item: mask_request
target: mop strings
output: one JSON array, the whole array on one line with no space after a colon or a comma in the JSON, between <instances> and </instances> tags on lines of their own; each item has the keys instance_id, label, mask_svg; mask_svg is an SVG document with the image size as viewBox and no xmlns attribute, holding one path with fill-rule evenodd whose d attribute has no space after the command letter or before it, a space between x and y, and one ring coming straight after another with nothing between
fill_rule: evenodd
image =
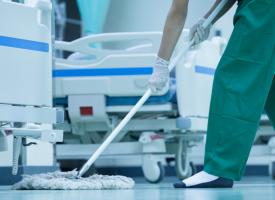
<instances>
[{"instance_id":1,"label":"mop strings","mask_svg":"<svg viewBox=\"0 0 275 200\"><path fill-rule=\"evenodd\" d=\"M88 189L93 190L93 189L97 190L102 189L130 189L134 187L135 183L133 179L126 177L122 176L118 176L98 175L96 174L92 176L86 177L78 177L76 169L75 171L63 172L58 171L50 173L30 175L23 175L23 180L13 185L12 189L17 190L81 190Z\"/></svg>"}]
</instances>

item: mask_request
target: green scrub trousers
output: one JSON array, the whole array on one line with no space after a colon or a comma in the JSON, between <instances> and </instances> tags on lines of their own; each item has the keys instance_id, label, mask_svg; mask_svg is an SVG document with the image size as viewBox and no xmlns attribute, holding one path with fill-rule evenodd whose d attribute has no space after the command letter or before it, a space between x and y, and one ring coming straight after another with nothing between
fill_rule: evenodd
<instances>
[{"instance_id":1,"label":"green scrub trousers","mask_svg":"<svg viewBox=\"0 0 275 200\"><path fill-rule=\"evenodd\" d=\"M275 67L275 0L240 0L234 19L234 29L226 50L216 70L213 87L209 116L204 170L209 173L221 177L228 178L234 180L240 180L244 170L255 136L259 123L261 115L264 110L268 115L274 126L275 124L275 81L274 77Z\"/></svg>"}]
</instances>

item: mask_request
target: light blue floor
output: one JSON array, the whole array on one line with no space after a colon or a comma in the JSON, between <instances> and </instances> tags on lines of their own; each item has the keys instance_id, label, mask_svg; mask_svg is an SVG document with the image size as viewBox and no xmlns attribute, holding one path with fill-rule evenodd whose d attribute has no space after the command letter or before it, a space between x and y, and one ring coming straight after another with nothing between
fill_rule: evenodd
<instances>
[{"instance_id":1,"label":"light blue floor","mask_svg":"<svg viewBox=\"0 0 275 200\"><path fill-rule=\"evenodd\" d=\"M185 199L192 200L242 200L275 200L275 181L273 181L268 177L249 177L238 183L236 183L233 189L176 189L172 188L172 179L166 179L165 182L156 185L144 183L143 181L138 180L134 190L114 190L86 191L13 191L9 190L9 187L0 187L0 200L50 200L54 199L59 200L69 200L73 199L80 200L80 199L87 200L133 200L138 200L177 199L181 200Z\"/></svg>"}]
</instances>

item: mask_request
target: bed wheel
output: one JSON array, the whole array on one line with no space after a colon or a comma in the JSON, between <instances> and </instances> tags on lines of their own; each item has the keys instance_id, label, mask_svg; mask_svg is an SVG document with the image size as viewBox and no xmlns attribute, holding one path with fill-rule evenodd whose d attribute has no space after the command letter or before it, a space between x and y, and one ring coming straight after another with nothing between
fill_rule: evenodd
<instances>
[{"instance_id":1,"label":"bed wheel","mask_svg":"<svg viewBox=\"0 0 275 200\"><path fill-rule=\"evenodd\" d=\"M187 154L188 144L183 138L180 138L178 148L176 155L176 159L175 168L177 176L180 180L185 179L195 174L196 172L196 168L192 161L190 162Z\"/></svg>"},{"instance_id":2,"label":"bed wheel","mask_svg":"<svg viewBox=\"0 0 275 200\"><path fill-rule=\"evenodd\" d=\"M187 178L197 173L197 171L196 167L193 162L189 162L189 164L186 170L185 172L185 170L183 166L184 166L184 164L180 165L181 164L176 164L176 174L178 179L182 180Z\"/></svg>"},{"instance_id":3,"label":"bed wheel","mask_svg":"<svg viewBox=\"0 0 275 200\"><path fill-rule=\"evenodd\" d=\"M156 160L155 156L151 154L149 154L143 156L142 167L143 173L145 177L146 180L150 183L158 183L162 181L164 177L165 173L165 170L161 162Z\"/></svg>"}]
</instances>

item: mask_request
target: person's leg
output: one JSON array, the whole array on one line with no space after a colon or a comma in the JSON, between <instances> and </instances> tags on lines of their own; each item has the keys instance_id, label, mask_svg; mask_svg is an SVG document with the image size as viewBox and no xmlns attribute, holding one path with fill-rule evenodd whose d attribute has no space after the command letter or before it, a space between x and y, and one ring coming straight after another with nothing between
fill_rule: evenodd
<instances>
[{"instance_id":1,"label":"person's leg","mask_svg":"<svg viewBox=\"0 0 275 200\"><path fill-rule=\"evenodd\" d=\"M110 0L77 0L78 6L80 11L83 27L83 35L86 36L88 35L102 33L106 19L109 8L110 2Z\"/></svg>"},{"instance_id":2,"label":"person's leg","mask_svg":"<svg viewBox=\"0 0 275 200\"><path fill-rule=\"evenodd\" d=\"M91 10L88 9L92 6L89 6L92 1L90 0L77 0L78 10L79 8L79 13L81 18L82 26L82 35L84 36L87 34L84 32L89 32L89 30L90 29L86 28L87 27L87 23L89 23L91 16Z\"/></svg>"},{"instance_id":3,"label":"person's leg","mask_svg":"<svg viewBox=\"0 0 275 200\"><path fill-rule=\"evenodd\" d=\"M96 34L102 33L105 23L109 8L110 2L110 0L77 0L77 4L79 9L82 22L82 36L86 36ZM97 56L84 54L79 52L75 52L68 57L69 60L93 60L97 58L95 57ZM93 48L102 48L102 44L100 43L92 43L88 45Z\"/></svg>"},{"instance_id":4,"label":"person's leg","mask_svg":"<svg viewBox=\"0 0 275 200\"><path fill-rule=\"evenodd\" d=\"M265 105L265 110L272 124L274 129L275 129L275 76L274 76L271 88Z\"/></svg>"},{"instance_id":5,"label":"person's leg","mask_svg":"<svg viewBox=\"0 0 275 200\"><path fill-rule=\"evenodd\" d=\"M256 79L250 79L253 80L249 85L244 86L246 80L245 74L248 76L253 75L248 70L243 75L243 79L236 83L235 88L243 88L246 92L242 94L233 89L234 87L230 82L225 83L219 80L218 74L213 91L213 98L209 120L204 170L209 173L221 177L228 178L234 180L240 180L244 170L255 136L258 126L261 114L263 110L268 93L270 97L267 100L266 109L270 118L274 120L274 110L272 110L272 106L274 107L270 101L274 94L270 89L273 77L273 72L275 68L275 51L273 50L272 62L265 66L261 66L266 69L266 71L262 70L262 75L258 74ZM221 97L219 93L227 93L223 91L229 90L229 87L231 92ZM241 61L239 66L236 62L236 67L241 67L245 63ZM251 64L249 67L254 68ZM231 77L231 80L236 78Z\"/></svg>"},{"instance_id":6,"label":"person's leg","mask_svg":"<svg viewBox=\"0 0 275 200\"><path fill-rule=\"evenodd\" d=\"M174 186L177 187L232 187L232 180L239 180L242 176L249 153L252 146L262 111L263 111L266 99L270 90L275 69L275 54L274 41L275 27L273 22L275 17L275 8L273 0L243 0L241 5L238 9L235 18L235 27L227 48L216 70L213 87L209 117L204 169L200 176L196 175ZM210 176L208 181L204 179L202 182L192 181L192 179L197 180L206 174L217 177L213 180Z\"/></svg>"},{"instance_id":7,"label":"person's leg","mask_svg":"<svg viewBox=\"0 0 275 200\"><path fill-rule=\"evenodd\" d=\"M96 14L95 12L94 22L95 28L94 33L102 33L104 28L105 23L107 18L108 13L110 4L110 0L97 0L97 9L98 7Z\"/></svg>"}]
</instances>

